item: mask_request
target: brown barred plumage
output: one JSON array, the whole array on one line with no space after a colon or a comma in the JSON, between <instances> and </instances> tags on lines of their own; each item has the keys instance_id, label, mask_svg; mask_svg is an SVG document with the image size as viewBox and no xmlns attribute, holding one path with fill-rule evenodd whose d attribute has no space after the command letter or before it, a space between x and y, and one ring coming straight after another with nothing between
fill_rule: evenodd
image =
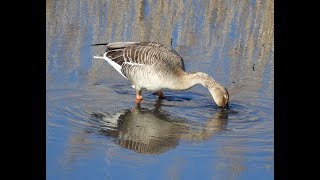
<instances>
[{"instance_id":1,"label":"brown barred plumage","mask_svg":"<svg viewBox=\"0 0 320 180\"><path fill-rule=\"evenodd\" d=\"M141 92L144 89L158 91L159 95L163 96L162 89L185 90L190 88L197 84L201 84L208 88L215 102L220 106L227 106L229 101L229 95L226 89L219 83L210 76L208 74L200 72L190 73L185 72L184 62L182 58L176 51L169 47L159 43L151 42L112 42L114 43L94 44L97 45L106 45L107 48L102 57L95 56L95 58L103 58L111 65L122 75L129 80L130 80L136 90L137 95L137 99L142 99Z\"/></svg>"}]
</instances>

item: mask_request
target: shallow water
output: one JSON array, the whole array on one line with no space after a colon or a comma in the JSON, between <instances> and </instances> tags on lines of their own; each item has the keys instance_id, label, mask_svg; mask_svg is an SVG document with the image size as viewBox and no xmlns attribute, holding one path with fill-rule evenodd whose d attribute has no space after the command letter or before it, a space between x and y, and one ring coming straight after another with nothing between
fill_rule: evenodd
<instances>
[{"instance_id":1,"label":"shallow water","mask_svg":"<svg viewBox=\"0 0 320 180\"><path fill-rule=\"evenodd\" d=\"M47 20L46 97L46 167L47 179L224 179L228 180L243 179L273 179L274 173L274 88L273 1L239 1L235 0L205 1L123 1L47 0L46 11ZM114 41L155 41L171 46L183 57L187 71L201 71L207 73L223 84L230 92L230 110L222 110L217 107L207 89L199 85L185 91L163 91L167 99L158 99L151 91L143 91L144 100L139 104L135 104L135 93L129 82L103 60L92 59L92 56L101 54L105 47L91 47L90 44Z\"/></svg>"}]
</instances>

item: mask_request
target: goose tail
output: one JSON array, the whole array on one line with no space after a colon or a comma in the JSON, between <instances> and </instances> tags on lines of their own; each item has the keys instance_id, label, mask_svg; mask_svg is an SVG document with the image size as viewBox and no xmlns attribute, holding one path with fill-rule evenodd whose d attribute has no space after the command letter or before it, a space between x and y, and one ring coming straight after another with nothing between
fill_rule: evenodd
<instances>
[{"instance_id":1,"label":"goose tail","mask_svg":"<svg viewBox=\"0 0 320 180\"><path fill-rule=\"evenodd\" d=\"M111 43L101 43L91 44L91 46L99 46L103 45L107 46L108 49L115 49L124 48L130 45L135 44L140 42L113 42Z\"/></svg>"},{"instance_id":2,"label":"goose tail","mask_svg":"<svg viewBox=\"0 0 320 180\"><path fill-rule=\"evenodd\" d=\"M140 42L115 42L111 43L108 43L108 45L106 45L108 49L119 49L127 47L127 46L139 43Z\"/></svg>"},{"instance_id":3,"label":"goose tail","mask_svg":"<svg viewBox=\"0 0 320 180\"><path fill-rule=\"evenodd\" d=\"M91 46L97 46L104 45L108 45L110 43L97 43L95 44L91 44Z\"/></svg>"}]
</instances>

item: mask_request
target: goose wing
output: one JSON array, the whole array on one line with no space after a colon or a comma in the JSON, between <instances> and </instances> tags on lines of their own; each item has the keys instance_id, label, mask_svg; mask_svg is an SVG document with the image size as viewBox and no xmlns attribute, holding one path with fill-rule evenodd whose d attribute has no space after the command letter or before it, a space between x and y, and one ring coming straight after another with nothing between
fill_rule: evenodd
<instances>
[{"instance_id":1,"label":"goose wing","mask_svg":"<svg viewBox=\"0 0 320 180\"><path fill-rule=\"evenodd\" d=\"M149 42L114 42L106 45L107 48L104 57L108 62L110 64L121 74L126 78L126 73L130 68L138 66L146 66L153 65L158 63L163 65L172 67L173 68L177 66L181 67L184 71L184 65L183 60L179 54L174 50L164 45L159 43Z\"/></svg>"}]
</instances>

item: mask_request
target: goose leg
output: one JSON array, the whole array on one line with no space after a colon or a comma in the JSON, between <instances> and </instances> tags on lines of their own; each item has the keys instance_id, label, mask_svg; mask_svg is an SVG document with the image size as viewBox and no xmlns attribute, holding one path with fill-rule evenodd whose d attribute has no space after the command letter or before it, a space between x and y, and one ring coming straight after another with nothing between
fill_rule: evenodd
<instances>
[{"instance_id":1,"label":"goose leg","mask_svg":"<svg viewBox=\"0 0 320 180\"><path fill-rule=\"evenodd\" d=\"M164 95L162 91L157 91L156 93L159 97L159 98L163 99L164 97Z\"/></svg>"},{"instance_id":2,"label":"goose leg","mask_svg":"<svg viewBox=\"0 0 320 180\"><path fill-rule=\"evenodd\" d=\"M137 90L136 88L136 99L137 101L141 101L142 99L141 90Z\"/></svg>"}]
</instances>

